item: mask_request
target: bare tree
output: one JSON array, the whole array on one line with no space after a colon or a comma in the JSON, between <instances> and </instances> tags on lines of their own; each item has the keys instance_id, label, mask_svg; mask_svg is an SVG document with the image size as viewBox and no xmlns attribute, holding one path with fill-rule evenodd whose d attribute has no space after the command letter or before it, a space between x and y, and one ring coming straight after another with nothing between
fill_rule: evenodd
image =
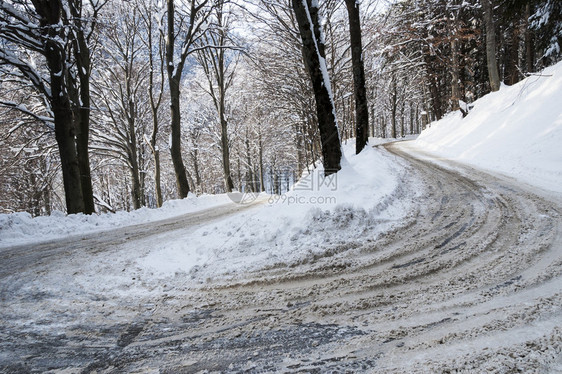
<instances>
[{"instance_id":1,"label":"bare tree","mask_svg":"<svg viewBox=\"0 0 562 374\"><path fill-rule=\"evenodd\" d=\"M170 95L171 125L171 142L170 149L176 177L177 191L180 198L186 198L190 190L185 167L182 159L181 144L181 133L180 86L184 67L188 56L194 52L193 46L206 30L205 29L210 14L210 0L188 0L185 9L181 8L177 11L173 0L167 0L167 17L166 54L166 63ZM179 53L176 55L175 51L176 43L180 43ZM176 22L180 25L180 29L176 32Z\"/></svg>"},{"instance_id":2,"label":"bare tree","mask_svg":"<svg viewBox=\"0 0 562 374\"><path fill-rule=\"evenodd\" d=\"M201 41L201 48L197 51L198 60L207 79L207 88L202 87L210 96L217 112L221 130L221 140L220 140L225 189L227 192L231 192L234 187L230 169L230 149L228 134L228 123L226 115L226 104L227 90L231 87L239 57L239 53L231 40L229 33L231 25L231 14L224 8L224 3L220 2L214 9L214 15L213 20L216 24L213 30L205 34Z\"/></svg>"},{"instance_id":3,"label":"bare tree","mask_svg":"<svg viewBox=\"0 0 562 374\"><path fill-rule=\"evenodd\" d=\"M365 79L363 60L363 50L362 43L359 4L358 0L345 0L348 13L349 23L351 51L352 55L353 75L356 117L356 153L359 154L368 142L369 118L367 98L366 94Z\"/></svg>"},{"instance_id":4,"label":"bare tree","mask_svg":"<svg viewBox=\"0 0 562 374\"><path fill-rule=\"evenodd\" d=\"M97 99L94 106L98 109L96 116L98 124L94 130L96 151L123 161L130 172L131 180L131 195L134 209L138 209L145 205L144 180L144 154L143 139L146 134L148 126L148 104L149 98L145 89L149 79L147 58L145 46L140 37L143 32L143 24L139 9L135 7L124 7L122 3L117 5L109 11L124 14L114 20L105 24L101 38L103 42L100 51L98 61L99 67L94 84Z\"/></svg>"},{"instance_id":5,"label":"bare tree","mask_svg":"<svg viewBox=\"0 0 562 374\"><path fill-rule=\"evenodd\" d=\"M31 4L25 0L0 1L0 62L6 73L24 86L30 85L44 97L46 115L38 115L29 111L24 105L6 102L1 103L16 108L26 115L32 116L46 124L54 126L55 137L58 145L61 162L67 209L69 213L83 212L89 214L94 211L93 195L88 154L90 104L89 82L91 70L91 58L90 43L99 10L106 2L93 0L84 6L81 0L32 0ZM37 68L34 61L36 56L42 56L45 66L44 70Z\"/></svg>"},{"instance_id":6,"label":"bare tree","mask_svg":"<svg viewBox=\"0 0 562 374\"><path fill-rule=\"evenodd\" d=\"M161 184L161 173L160 150L157 144L157 140L159 129L159 111L164 97L165 51L163 34L158 32L157 26L163 23L163 15L159 15L155 9L156 4L151 0L141 1L141 6L143 10L141 14L146 31L146 35L143 41L148 51L149 75L148 93L152 117L152 131L149 138L145 136L145 139L153 156L154 162L154 177L156 200L157 207L161 207L163 203L162 189ZM161 17L156 19L157 23L155 26L154 21L156 17Z\"/></svg>"},{"instance_id":7,"label":"bare tree","mask_svg":"<svg viewBox=\"0 0 562 374\"><path fill-rule=\"evenodd\" d=\"M334 104L325 59L325 48L319 18L318 2L309 0L292 0L292 4L298 25L303 45L302 50L304 62L310 76L316 100L317 115L322 147L325 176L335 173L341 169L341 161L342 153L336 121Z\"/></svg>"}]
</instances>

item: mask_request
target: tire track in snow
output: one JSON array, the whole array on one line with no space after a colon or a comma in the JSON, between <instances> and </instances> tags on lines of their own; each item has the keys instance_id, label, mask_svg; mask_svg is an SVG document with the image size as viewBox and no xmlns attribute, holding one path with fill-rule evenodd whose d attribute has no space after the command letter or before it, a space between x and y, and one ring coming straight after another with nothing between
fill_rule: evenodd
<instances>
[{"instance_id":1,"label":"tire track in snow","mask_svg":"<svg viewBox=\"0 0 562 374\"><path fill-rule=\"evenodd\" d=\"M452 163L454 170L423 160L429 156L416 153L401 144L386 145L388 151L402 159L410 174L403 182L418 178L423 181L425 192L419 202L419 210L403 224L396 227L374 243L365 243L357 250L317 259L315 263L289 269L259 272L239 280L238 284L207 286L204 296L193 296L229 312L221 318L222 323L274 309L275 327L257 324L255 329L278 328L312 321L358 328L364 333L301 355L287 355L289 364L279 363L279 369L307 371L348 368L353 362L360 367L367 361L371 363L359 371L388 372L446 372L454 370L504 372L519 370L541 373L558 370L562 344L560 325L562 318L562 254L560 197L544 198L512 181ZM327 365L328 359L335 359L337 364Z\"/></svg>"},{"instance_id":2,"label":"tire track in snow","mask_svg":"<svg viewBox=\"0 0 562 374\"><path fill-rule=\"evenodd\" d=\"M217 281L198 288L179 287L180 292L165 296L154 304L135 305L116 300L99 300L95 305L113 303L114 312L106 316L101 308L99 318L77 326L66 337L49 336L52 346L35 348L26 356L35 368L44 368L60 361L59 368L113 372L197 372L201 370L224 372L374 372L378 373L515 372L537 373L554 372L562 368L562 344L560 324L562 317L562 198L558 195L545 196L513 181L442 160L435 164L432 158L402 144L392 144L384 147L406 173L400 173L402 184L391 198L416 200L416 209L405 219L373 241L359 239L353 246L336 247L325 256L291 267L267 269L237 276L227 283ZM0 329L5 347L15 347L19 338L29 351L38 337L26 335L25 326L8 330L20 333L13 341ZM161 226L160 234L187 224L170 222L170 226ZM411 188L422 182L424 192L419 196ZM130 236L144 235L141 227Z\"/></svg>"}]
</instances>

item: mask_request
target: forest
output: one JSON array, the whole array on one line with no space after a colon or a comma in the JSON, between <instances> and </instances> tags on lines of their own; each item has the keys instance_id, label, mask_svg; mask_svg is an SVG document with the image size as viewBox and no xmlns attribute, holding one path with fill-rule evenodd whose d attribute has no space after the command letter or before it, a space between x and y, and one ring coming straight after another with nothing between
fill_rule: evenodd
<instances>
[{"instance_id":1,"label":"forest","mask_svg":"<svg viewBox=\"0 0 562 374\"><path fill-rule=\"evenodd\" d=\"M279 0L0 0L0 213L25 211L36 217L58 211L86 214L161 206L165 201L188 196L239 191L264 191L273 195L285 192L302 175L328 157L325 148L330 141L335 148L352 138L383 137L397 138L420 133L425 126L452 111L470 112L472 102L504 84L511 85L562 59L562 2L555 0L399 0L393 1ZM326 89L333 109L326 112L338 134L328 139L322 132L327 120L318 108L317 86ZM307 56L319 58L324 80L317 83ZM313 22L312 44L306 42L302 22ZM357 61L361 62L364 80L358 83ZM311 44L317 51L306 54Z\"/></svg>"}]
</instances>

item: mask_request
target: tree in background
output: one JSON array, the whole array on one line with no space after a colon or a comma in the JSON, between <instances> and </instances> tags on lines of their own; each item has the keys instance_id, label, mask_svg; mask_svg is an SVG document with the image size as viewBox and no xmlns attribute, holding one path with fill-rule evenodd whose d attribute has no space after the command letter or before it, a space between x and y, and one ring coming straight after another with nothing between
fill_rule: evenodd
<instances>
[{"instance_id":1,"label":"tree in background","mask_svg":"<svg viewBox=\"0 0 562 374\"><path fill-rule=\"evenodd\" d=\"M166 62L170 99L171 121L171 139L170 150L176 176L177 191L179 198L186 198L190 190L185 167L182 157L181 144L181 114L180 103L181 81L185 64L188 56L194 52L193 46L196 42L206 31L207 22L211 12L210 0L191 0L187 2L186 7L176 11L174 0L167 0L167 22L166 47ZM179 54L175 52L176 43L179 43ZM176 33L176 23L181 26Z\"/></svg>"},{"instance_id":2,"label":"tree in background","mask_svg":"<svg viewBox=\"0 0 562 374\"><path fill-rule=\"evenodd\" d=\"M355 101L356 121L356 154L360 153L367 143L369 134L369 117L365 83L365 77L363 61L363 50L361 32L359 5L358 0L345 0L348 13L349 23L351 52L352 56L353 80Z\"/></svg>"},{"instance_id":3,"label":"tree in background","mask_svg":"<svg viewBox=\"0 0 562 374\"><path fill-rule=\"evenodd\" d=\"M232 16L224 3L220 2L215 6L211 21L215 26L202 36L199 42L199 48L197 51L197 60L202 68L207 81L207 86L205 90L212 100L215 108L217 112L221 130L221 139L220 143L222 156L222 164L224 176L225 192L232 192L234 186L231 174L230 159L230 148L228 134L228 123L226 111L227 92L231 86L239 59L239 52L235 46L230 35L231 21Z\"/></svg>"},{"instance_id":4,"label":"tree in background","mask_svg":"<svg viewBox=\"0 0 562 374\"><path fill-rule=\"evenodd\" d=\"M164 97L165 70L164 66L165 60L164 34L157 28L164 23L162 12L158 12L158 5L152 0L144 1L140 0L141 11L141 15L146 33L143 41L148 53L148 67L149 71L148 84L148 91L152 120L152 131L149 137L144 137L154 158L154 181L156 200L156 207L161 207L163 203L163 198L161 178L161 172L160 149L157 143L158 136L160 128L160 110Z\"/></svg>"},{"instance_id":5,"label":"tree in background","mask_svg":"<svg viewBox=\"0 0 562 374\"><path fill-rule=\"evenodd\" d=\"M100 67L96 72L96 78L93 83L96 99L94 103L96 110L94 117L97 126L93 129L95 153L103 153L107 157L114 157L130 170L131 189L130 190L134 209L138 209L145 205L145 177L146 151L143 139L148 133L150 113L149 99L146 88L149 82L148 57L140 36L145 33L139 8L126 6L122 4L112 4L108 12L124 15L105 22L101 30L99 54L96 61Z\"/></svg>"},{"instance_id":6,"label":"tree in background","mask_svg":"<svg viewBox=\"0 0 562 374\"><path fill-rule=\"evenodd\" d=\"M486 46L487 66L490 85L492 91L498 91L500 87L500 81L496 58L496 40L495 25L493 19L493 0L481 0L486 33Z\"/></svg>"}]
</instances>

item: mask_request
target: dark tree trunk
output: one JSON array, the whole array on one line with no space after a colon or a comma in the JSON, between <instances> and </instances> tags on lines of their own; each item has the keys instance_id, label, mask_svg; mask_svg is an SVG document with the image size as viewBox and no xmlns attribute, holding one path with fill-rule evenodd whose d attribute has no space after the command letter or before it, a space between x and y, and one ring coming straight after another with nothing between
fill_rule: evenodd
<instances>
[{"instance_id":1,"label":"dark tree trunk","mask_svg":"<svg viewBox=\"0 0 562 374\"><path fill-rule=\"evenodd\" d=\"M451 77L451 110L455 111L459 110L460 98L460 87L459 82L460 76L459 72L460 68L459 67L458 44L456 40L452 40L451 43L452 56Z\"/></svg>"},{"instance_id":2,"label":"dark tree trunk","mask_svg":"<svg viewBox=\"0 0 562 374\"><path fill-rule=\"evenodd\" d=\"M440 119L444 116L443 104L440 91L441 93L439 82L439 77L436 75L432 75L428 78L430 79L429 86L431 105L432 113L436 120Z\"/></svg>"},{"instance_id":3,"label":"dark tree trunk","mask_svg":"<svg viewBox=\"0 0 562 374\"><path fill-rule=\"evenodd\" d=\"M355 104L356 120L356 154L360 153L366 145L368 141L369 129L369 120L368 107L365 84L365 77L363 59L363 55L361 31L359 4L356 0L345 0L347 8L349 20L353 73Z\"/></svg>"},{"instance_id":4,"label":"dark tree trunk","mask_svg":"<svg viewBox=\"0 0 562 374\"><path fill-rule=\"evenodd\" d=\"M55 136L59 150L67 210L69 214L85 212L83 193L81 183L80 170L75 139L75 129L73 121L73 113L68 96L65 95L63 90L58 81L63 80L53 74L57 70L52 70L54 60L59 58L53 56L58 52L52 50L46 54L51 71L51 85L52 95L51 106L54 114L55 126ZM47 50L51 47L47 42Z\"/></svg>"},{"instance_id":5,"label":"dark tree trunk","mask_svg":"<svg viewBox=\"0 0 562 374\"><path fill-rule=\"evenodd\" d=\"M516 84L519 80L518 62L519 50L519 29L515 20L513 23L507 39L506 52L505 75L504 79L508 85L512 85Z\"/></svg>"},{"instance_id":6,"label":"dark tree trunk","mask_svg":"<svg viewBox=\"0 0 562 374\"><path fill-rule=\"evenodd\" d=\"M161 185L161 178L160 157L160 153L158 149L156 149L153 153L154 158L155 176L154 175L155 181L156 202L157 208L161 207L163 203L163 199Z\"/></svg>"},{"instance_id":7,"label":"dark tree trunk","mask_svg":"<svg viewBox=\"0 0 562 374\"><path fill-rule=\"evenodd\" d=\"M174 46L175 40L174 19L175 17L174 0L167 0L168 20L168 30L166 42L166 57L170 96L171 124L171 141L170 150L176 176L177 193L180 198L186 198L189 192L189 187L186 170L183 161L181 151L181 125L180 102L180 83L183 67L183 61L180 61L176 67L174 64Z\"/></svg>"},{"instance_id":8,"label":"dark tree trunk","mask_svg":"<svg viewBox=\"0 0 562 374\"><path fill-rule=\"evenodd\" d=\"M397 138L397 123L396 119L397 109L397 85L396 80L393 76L392 81L392 86L391 99L390 97L391 103L391 138Z\"/></svg>"},{"instance_id":9,"label":"dark tree trunk","mask_svg":"<svg viewBox=\"0 0 562 374\"><path fill-rule=\"evenodd\" d=\"M181 151L181 127L180 104L180 91L179 82L174 75L169 79L170 97L171 102L170 106L171 112L171 143L170 148L172 160L176 176L176 183L178 196L181 198L186 198L189 192L189 187L186 170L183 161Z\"/></svg>"},{"instance_id":10,"label":"dark tree trunk","mask_svg":"<svg viewBox=\"0 0 562 374\"><path fill-rule=\"evenodd\" d=\"M251 157L251 151L248 131L246 131L245 143L246 153L247 172L248 174L247 183L249 187L249 189L253 192L257 192L257 186L254 175Z\"/></svg>"},{"instance_id":11,"label":"dark tree trunk","mask_svg":"<svg viewBox=\"0 0 562 374\"><path fill-rule=\"evenodd\" d=\"M528 21L531 14L531 8L530 4L526 4L525 9L524 23L525 27L524 40L525 48L525 52L526 72L534 72L534 64L535 66L534 57L535 59L534 52L533 33L531 29Z\"/></svg>"},{"instance_id":12,"label":"dark tree trunk","mask_svg":"<svg viewBox=\"0 0 562 374\"><path fill-rule=\"evenodd\" d=\"M493 19L493 0L481 0L483 12L486 34L486 49L488 73L491 90L495 92L499 90L500 84L499 72L496 59L496 38L495 27Z\"/></svg>"},{"instance_id":13,"label":"dark tree trunk","mask_svg":"<svg viewBox=\"0 0 562 374\"><path fill-rule=\"evenodd\" d=\"M76 104L78 106L76 132L77 154L79 165L81 180L81 185L84 202L84 214L91 214L95 212L88 148L89 141L90 119L90 75L91 55L82 24L82 19L81 2L77 1L71 1L70 5L71 12L77 25L74 35L74 51L77 67L77 71L79 82L79 91L80 98Z\"/></svg>"},{"instance_id":14,"label":"dark tree trunk","mask_svg":"<svg viewBox=\"0 0 562 374\"><path fill-rule=\"evenodd\" d=\"M258 136L259 156L259 168L260 188L260 192L265 191L264 176L264 169L263 150L263 146L261 130L258 130Z\"/></svg>"},{"instance_id":15,"label":"dark tree trunk","mask_svg":"<svg viewBox=\"0 0 562 374\"><path fill-rule=\"evenodd\" d=\"M133 103L129 101L130 111L128 121L129 140L128 149L128 154L131 174L132 180L132 187L131 194L133 202L133 209L140 209L142 205L141 202L142 193L141 192L141 184L139 174L139 168L137 150L137 145L135 127L134 114L134 110Z\"/></svg>"},{"instance_id":16,"label":"dark tree trunk","mask_svg":"<svg viewBox=\"0 0 562 374\"><path fill-rule=\"evenodd\" d=\"M55 128L55 136L59 150L67 210L69 214L85 212L83 189L82 190L80 167L76 145L76 132L73 112L69 95L65 80L70 79L66 61L65 51L57 40L60 36L58 26L61 22L61 4L57 1L35 0L34 5L40 17L41 30L45 33L44 55L50 72L50 85L51 91L49 99L54 116Z\"/></svg>"},{"instance_id":17,"label":"dark tree trunk","mask_svg":"<svg viewBox=\"0 0 562 374\"><path fill-rule=\"evenodd\" d=\"M318 19L318 8L311 5L311 0L292 0L292 4L298 24L303 46L302 51L305 64L310 77L315 95L318 123L320 134L325 173L325 175L333 174L341 169L341 159L342 155L335 115L335 108L331 95L325 62L324 44L322 42L320 26ZM310 24L309 19L313 21L313 25Z\"/></svg>"},{"instance_id":18,"label":"dark tree trunk","mask_svg":"<svg viewBox=\"0 0 562 374\"><path fill-rule=\"evenodd\" d=\"M77 146L77 154L81 178L81 184L84 202L84 214L91 214L95 212L90 166L88 147L89 141L90 115L90 104L89 81L89 76L84 76L80 73L80 88L81 106L79 112L79 120L77 126L77 134L76 138Z\"/></svg>"},{"instance_id":19,"label":"dark tree trunk","mask_svg":"<svg viewBox=\"0 0 562 374\"><path fill-rule=\"evenodd\" d=\"M451 17L447 17L447 23L448 29L451 39L450 45L451 51L451 110L456 111L460 109L459 101L461 97L460 92L460 73L459 50L459 43L457 39L457 35L459 31L458 20L460 18L459 9L456 14L454 9Z\"/></svg>"},{"instance_id":20,"label":"dark tree trunk","mask_svg":"<svg viewBox=\"0 0 562 374\"><path fill-rule=\"evenodd\" d=\"M221 141L222 157L224 177L225 186L226 192L232 192L234 187L231 174L230 165L230 154L229 150L228 129L227 122L223 112L221 114L221 120L220 118L221 126Z\"/></svg>"}]
</instances>

